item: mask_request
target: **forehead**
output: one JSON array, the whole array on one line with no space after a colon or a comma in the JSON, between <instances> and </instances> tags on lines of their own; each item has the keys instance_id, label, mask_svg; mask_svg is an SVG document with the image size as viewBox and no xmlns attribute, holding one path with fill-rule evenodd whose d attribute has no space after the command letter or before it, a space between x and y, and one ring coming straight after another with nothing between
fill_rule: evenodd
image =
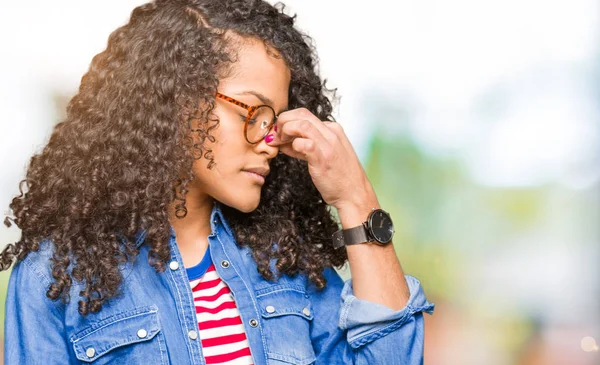
<instances>
[{"instance_id":1,"label":"forehead","mask_svg":"<svg viewBox=\"0 0 600 365\"><path fill-rule=\"evenodd\" d=\"M284 60L275 49L267 46L261 40L249 39L245 39L236 43L236 54L235 61L228 76L221 80L219 87L220 92L232 94L233 97L246 91L251 90L264 95L273 102L272 108L281 110L287 107L288 99L288 95L291 73ZM250 102L256 102L251 100L246 99Z\"/></svg>"}]
</instances>

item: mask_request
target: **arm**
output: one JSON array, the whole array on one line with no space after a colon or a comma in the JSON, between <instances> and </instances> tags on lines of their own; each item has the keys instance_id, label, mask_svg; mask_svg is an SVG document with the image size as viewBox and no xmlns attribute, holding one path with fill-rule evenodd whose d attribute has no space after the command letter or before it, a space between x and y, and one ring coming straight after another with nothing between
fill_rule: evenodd
<instances>
[{"instance_id":1,"label":"arm","mask_svg":"<svg viewBox=\"0 0 600 365\"><path fill-rule=\"evenodd\" d=\"M70 353L64 333L64 324L62 312L58 309L61 304L52 301L46 297L46 291L50 284L50 279L39 270L29 256L14 266L10 276L7 293L4 341L4 364L66 364Z\"/></svg>"},{"instance_id":2,"label":"arm","mask_svg":"<svg viewBox=\"0 0 600 365\"><path fill-rule=\"evenodd\" d=\"M363 244L346 246L352 279L345 282L339 295L341 302L338 325L338 329L344 333L338 336L339 343L330 342L320 349L322 358L317 363L331 363L336 358L343 358L345 364L422 364L424 345L424 321L422 312L433 313L434 305L427 301L419 281L414 277L404 274L392 243L384 247L374 244ZM374 192L369 187L364 194L353 195L357 200L341 203L338 207L338 213L344 229L355 227L365 221L371 209L380 207ZM334 277L329 278L336 287L340 285L341 279ZM335 357L330 357L335 351L340 352Z\"/></svg>"},{"instance_id":3,"label":"arm","mask_svg":"<svg viewBox=\"0 0 600 365\"><path fill-rule=\"evenodd\" d=\"M392 241L384 247L373 243L368 243L346 246L353 282L353 287L356 297L386 306L394 310L399 310L405 306L410 296L409 289L402 268L398 259ZM372 208L381 208L371 185L367 183L364 191L360 194L353 194L353 200L341 202L337 207L343 230L359 226L366 220Z\"/></svg>"},{"instance_id":4,"label":"arm","mask_svg":"<svg viewBox=\"0 0 600 365\"><path fill-rule=\"evenodd\" d=\"M380 365L423 364L424 321L422 312L432 313L435 305L427 301L419 281L413 277L406 274L405 279L408 284L409 297L405 307L396 311L382 305L357 298L354 294L352 279L344 282L333 269L329 268L324 273L328 283L325 289L318 291L314 289L309 291L314 310L314 318L311 330L311 337L317 358L316 364L338 365L345 364L376 364Z\"/></svg>"},{"instance_id":5,"label":"arm","mask_svg":"<svg viewBox=\"0 0 600 365\"><path fill-rule=\"evenodd\" d=\"M344 334L332 327L332 312L340 306L331 299L336 297L329 290L329 294L315 294L313 302L322 302L315 305L315 319L312 326L314 347L320 363L327 364L337 363L416 364L422 363L423 337L423 322L422 311L432 312L434 306L427 302L417 281L404 275L392 245L382 247L371 244L362 244L346 248L354 282L347 282L341 295L342 302L339 318L339 328ZM357 226L365 221L371 209L379 206L376 196L356 153L340 124L321 120L304 107L281 113L278 118L279 129L269 145L279 146L281 152L292 157L306 160L312 180L325 202L337 208L344 229Z\"/></svg>"}]
</instances>

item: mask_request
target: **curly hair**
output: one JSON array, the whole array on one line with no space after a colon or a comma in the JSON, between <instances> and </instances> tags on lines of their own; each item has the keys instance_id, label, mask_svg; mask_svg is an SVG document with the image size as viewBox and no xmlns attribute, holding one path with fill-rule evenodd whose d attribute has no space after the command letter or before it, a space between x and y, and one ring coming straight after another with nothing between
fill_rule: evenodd
<instances>
[{"instance_id":1,"label":"curly hair","mask_svg":"<svg viewBox=\"0 0 600 365\"><path fill-rule=\"evenodd\" d=\"M99 312L106 301L119 294L123 280L118 266L134 259L139 253L134 239L141 228L146 230L145 244L149 246L149 262L157 272L163 272L170 257L168 242L170 227L168 206L177 201L177 217L186 216L185 199L188 185L193 179L192 166L195 160L207 159L207 169L214 167L213 153L204 143L216 139L209 133L219 125L219 118L213 113L217 84L235 62L235 43L228 34L262 40L267 48L275 49L291 71L289 91L289 108L305 107L322 120L333 121L330 97L335 98L335 90L328 89L318 75L316 53L311 39L294 27L295 16L285 15L283 4L272 5L259 0L157 0L133 9L129 22L110 34L106 49L94 57L77 93L68 103L66 118L56 125L42 152L32 155L25 177L19 185L20 195L13 198L9 206L14 214L3 222L10 228L11 221L23 231L20 241L6 245L0 256L0 270L5 270L38 249L44 239L52 240L51 273L53 280L46 293L48 298L69 303L73 279L82 284L78 306L80 315ZM264 184L258 209L247 214L223 205L223 211L234 233L238 245L249 245L260 273L266 280L275 280L277 275L271 271L269 263L275 258L277 271L292 276L303 272L320 290L327 285L323 272L328 267L342 267L347 261L346 250L333 250L330 237L338 228L338 223L311 180L306 163L281 154L271 161L271 173Z\"/></svg>"}]
</instances>

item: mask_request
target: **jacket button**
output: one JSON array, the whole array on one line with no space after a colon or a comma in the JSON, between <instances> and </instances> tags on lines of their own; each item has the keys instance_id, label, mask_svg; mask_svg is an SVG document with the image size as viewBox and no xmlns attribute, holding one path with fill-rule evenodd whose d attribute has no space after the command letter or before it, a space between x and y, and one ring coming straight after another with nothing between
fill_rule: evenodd
<instances>
[{"instance_id":1,"label":"jacket button","mask_svg":"<svg viewBox=\"0 0 600 365\"><path fill-rule=\"evenodd\" d=\"M169 264L170 269L174 271L178 269L179 267L179 265L177 261L171 261Z\"/></svg>"},{"instance_id":2,"label":"jacket button","mask_svg":"<svg viewBox=\"0 0 600 365\"><path fill-rule=\"evenodd\" d=\"M305 316L310 316L311 313L309 309L308 308L304 308L303 310L303 314L307 315Z\"/></svg>"},{"instance_id":3,"label":"jacket button","mask_svg":"<svg viewBox=\"0 0 600 365\"><path fill-rule=\"evenodd\" d=\"M140 338L145 338L147 335L147 331L144 329L139 329L137 333L137 336Z\"/></svg>"},{"instance_id":4,"label":"jacket button","mask_svg":"<svg viewBox=\"0 0 600 365\"><path fill-rule=\"evenodd\" d=\"M91 347L86 350L86 355L89 359L90 358L94 357L96 353L94 348L92 347Z\"/></svg>"},{"instance_id":5,"label":"jacket button","mask_svg":"<svg viewBox=\"0 0 600 365\"><path fill-rule=\"evenodd\" d=\"M255 319L251 319L249 322L250 326L253 327L257 327L258 325L258 321Z\"/></svg>"},{"instance_id":6,"label":"jacket button","mask_svg":"<svg viewBox=\"0 0 600 365\"><path fill-rule=\"evenodd\" d=\"M224 268L228 268L230 265L229 261L225 260L224 260L221 262L221 266Z\"/></svg>"},{"instance_id":7,"label":"jacket button","mask_svg":"<svg viewBox=\"0 0 600 365\"><path fill-rule=\"evenodd\" d=\"M198 336L198 335L197 331L194 330L190 330L188 333L188 337L193 340L196 340Z\"/></svg>"},{"instance_id":8,"label":"jacket button","mask_svg":"<svg viewBox=\"0 0 600 365\"><path fill-rule=\"evenodd\" d=\"M274 307L269 305L270 306L268 306L265 308L268 313L272 313L275 312L275 308Z\"/></svg>"}]
</instances>

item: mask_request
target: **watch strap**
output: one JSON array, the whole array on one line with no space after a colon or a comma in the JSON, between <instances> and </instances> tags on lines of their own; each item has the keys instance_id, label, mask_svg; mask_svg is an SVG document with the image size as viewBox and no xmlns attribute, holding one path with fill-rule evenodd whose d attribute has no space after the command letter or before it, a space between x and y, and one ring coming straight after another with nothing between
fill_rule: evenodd
<instances>
[{"instance_id":1,"label":"watch strap","mask_svg":"<svg viewBox=\"0 0 600 365\"><path fill-rule=\"evenodd\" d=\"M364 225L358 226L353 228L340 230L334 233L332 237L333 241L334 250L344 246L364 243L370 241L367 235L367 231Z\"/></svg>"}]
</instances>

